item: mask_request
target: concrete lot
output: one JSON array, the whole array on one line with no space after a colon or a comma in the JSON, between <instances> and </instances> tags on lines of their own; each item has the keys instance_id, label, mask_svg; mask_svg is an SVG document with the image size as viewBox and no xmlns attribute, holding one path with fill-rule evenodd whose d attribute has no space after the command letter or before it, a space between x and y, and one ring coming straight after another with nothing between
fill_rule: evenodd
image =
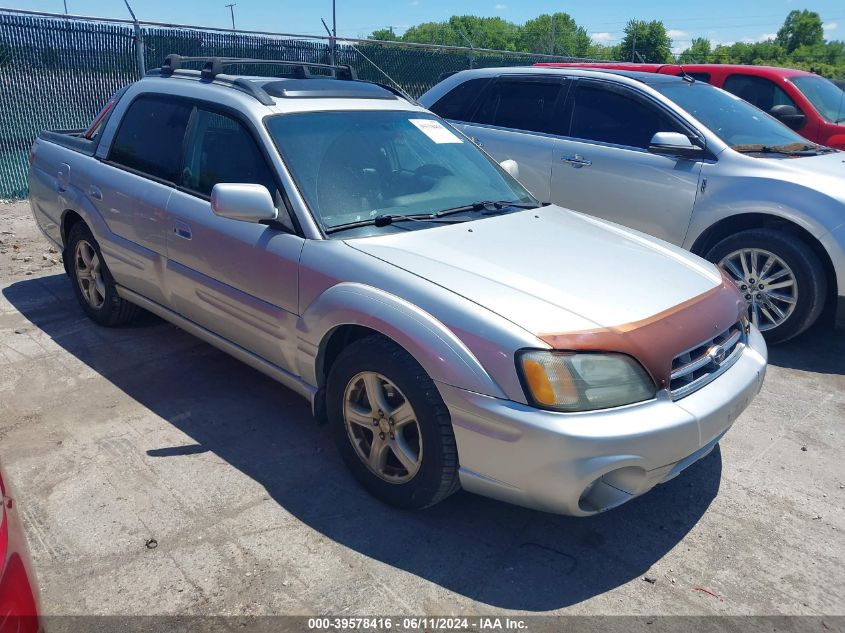
<instances>
[{"instance_id":1,"label":"concrete lot","mask_svg":"<svg viewBox=\"0 0 845 633\"><path fill-rule=\"evenodd\" d=\"M313 423L305 402L274 382L173 327L149 316L130 327L109 330L92 325L77 307L68 281L31 225L25 205L0 205L0 365L0 458L15 486L48 614L497 614L506 612L592 614L845 614L845 333L823 328L771 352L772 363L764 389L714 453L669 483L615 511L588 520L551 516L460 493L427 512L407 513L386 508L359 489L345 470L325 429Z\"/></svg>"}]
</instances>

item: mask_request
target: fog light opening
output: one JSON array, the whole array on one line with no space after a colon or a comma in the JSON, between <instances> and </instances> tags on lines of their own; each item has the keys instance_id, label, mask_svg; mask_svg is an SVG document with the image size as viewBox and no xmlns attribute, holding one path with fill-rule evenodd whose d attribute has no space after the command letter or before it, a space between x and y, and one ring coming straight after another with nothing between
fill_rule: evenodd
<instances>
[{"instance_id":1,"label":"fog light opening","mask_svg":"<svg viewBox=\"0 0 845 633\"><path fill-rule=\"evenodd\" d=\"M583 491L578 501L579 509L585 512L599 512L600 508L596 507L590 500L590 496L601 478L597 478L587 485Z\"/></svg>"}]
</instances>

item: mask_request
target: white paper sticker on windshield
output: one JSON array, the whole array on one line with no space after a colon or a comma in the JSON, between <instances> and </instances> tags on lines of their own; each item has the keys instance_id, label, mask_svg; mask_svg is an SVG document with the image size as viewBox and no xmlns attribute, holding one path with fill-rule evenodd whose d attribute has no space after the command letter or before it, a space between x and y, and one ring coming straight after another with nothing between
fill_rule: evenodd
<instances>
[{"instance_id":1,"label":"white paper sticker on windshield","mask_svg":"<svg viewBox=\"0 0 845 633\"><path fill-rule=\"evenodd\" d=\"M438 121L434 119L409 119L410 122L433 141L438 144L457 143L463 143L463 140L449 130Z\"/></svg>"}]
</instances>

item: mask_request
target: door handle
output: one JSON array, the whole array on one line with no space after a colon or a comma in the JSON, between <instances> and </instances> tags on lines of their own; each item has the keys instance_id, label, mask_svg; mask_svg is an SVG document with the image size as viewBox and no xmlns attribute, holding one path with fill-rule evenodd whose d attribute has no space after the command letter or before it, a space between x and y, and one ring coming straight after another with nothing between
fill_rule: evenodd
<instances>
[{"instance_id":1,"label":"door handle","mask_svg":"<svg viewBox=\"0 0 845 633\"><path fill-rule=\"evenodd\" d=\"M584 158L581 154L576 154L573 156L563 156L561 159L562 161L572 165L575 168L579 168L592 165L592 161Z\"/></svg>"},{"instance_id":2,"label":"door handle","mask_svg":"<svg viewBox=\"0 0 845 633\"><path fill-rule=\"evenodd\" d=\"M103 200L103 196L102 192L99 188L95 186L90 186L89 193L90 197L96 200L101 201Z\"/></svg>"},{"instance_id":3,"label":"door handle","mask_svg":"<svg viewBox=\"0 0 845 633\"><path fill-rule=\"evenodd\" d=\"M175 235L184 239L191 240L192 238L192 233L191 229L189 225L181 221L175 221L174 231Z\"/></svg>"},{"instance_id":4,"label":"door handle","mask_svg":"<svg viewBox=\"0 0 845 633\"><path fill-rule=\"evenodd\" d=\"M470 140L479 147L483 147L485 145L484 144L481 140L476 137L470 137Z\"/></svg>"}]
</instances>

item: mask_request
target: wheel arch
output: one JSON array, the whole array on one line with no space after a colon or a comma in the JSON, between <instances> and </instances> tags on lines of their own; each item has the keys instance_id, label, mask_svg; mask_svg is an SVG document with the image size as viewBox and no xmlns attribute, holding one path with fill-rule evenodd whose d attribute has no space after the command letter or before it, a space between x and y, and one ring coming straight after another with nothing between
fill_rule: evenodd
<instances>
[{"instance_id":1,"label":"wheel arch","mask_svg":"<svg viewBox=\"0 0 845 633\"><path fill-rule=\"evenodd\" d=\"M733 234L746 230L763 228L783 231L803 241L820 260L827 280L827 293L825 297L825 314L835 306L838 293L836 272L830 256L820 241L807 229L788 219L775 215L763 213L746 213L741 215L729 216L720 220L702 232L695 240L690 249L694 254L704 257L717 243Z\"/></svg>"},{"instance_id":2,"label":"wheel arch","mask_svg":"<svg viewBox=\"0 0 845 633\"><path fill-rule=\"evenodd\" d=\"M319 389L314 405L315 413L321 413L320 402L328 373L332 363L346 346L364 337L376 334L387 338L408 352L423 368L433 380L497 397L507 397L502 390L472 353L448 327L428 313L407 301L377 288L355 283L341 283L324 292L300 317L298 327L304 353L301 357L300 374Z\"/></svg>"}]
</instances>

